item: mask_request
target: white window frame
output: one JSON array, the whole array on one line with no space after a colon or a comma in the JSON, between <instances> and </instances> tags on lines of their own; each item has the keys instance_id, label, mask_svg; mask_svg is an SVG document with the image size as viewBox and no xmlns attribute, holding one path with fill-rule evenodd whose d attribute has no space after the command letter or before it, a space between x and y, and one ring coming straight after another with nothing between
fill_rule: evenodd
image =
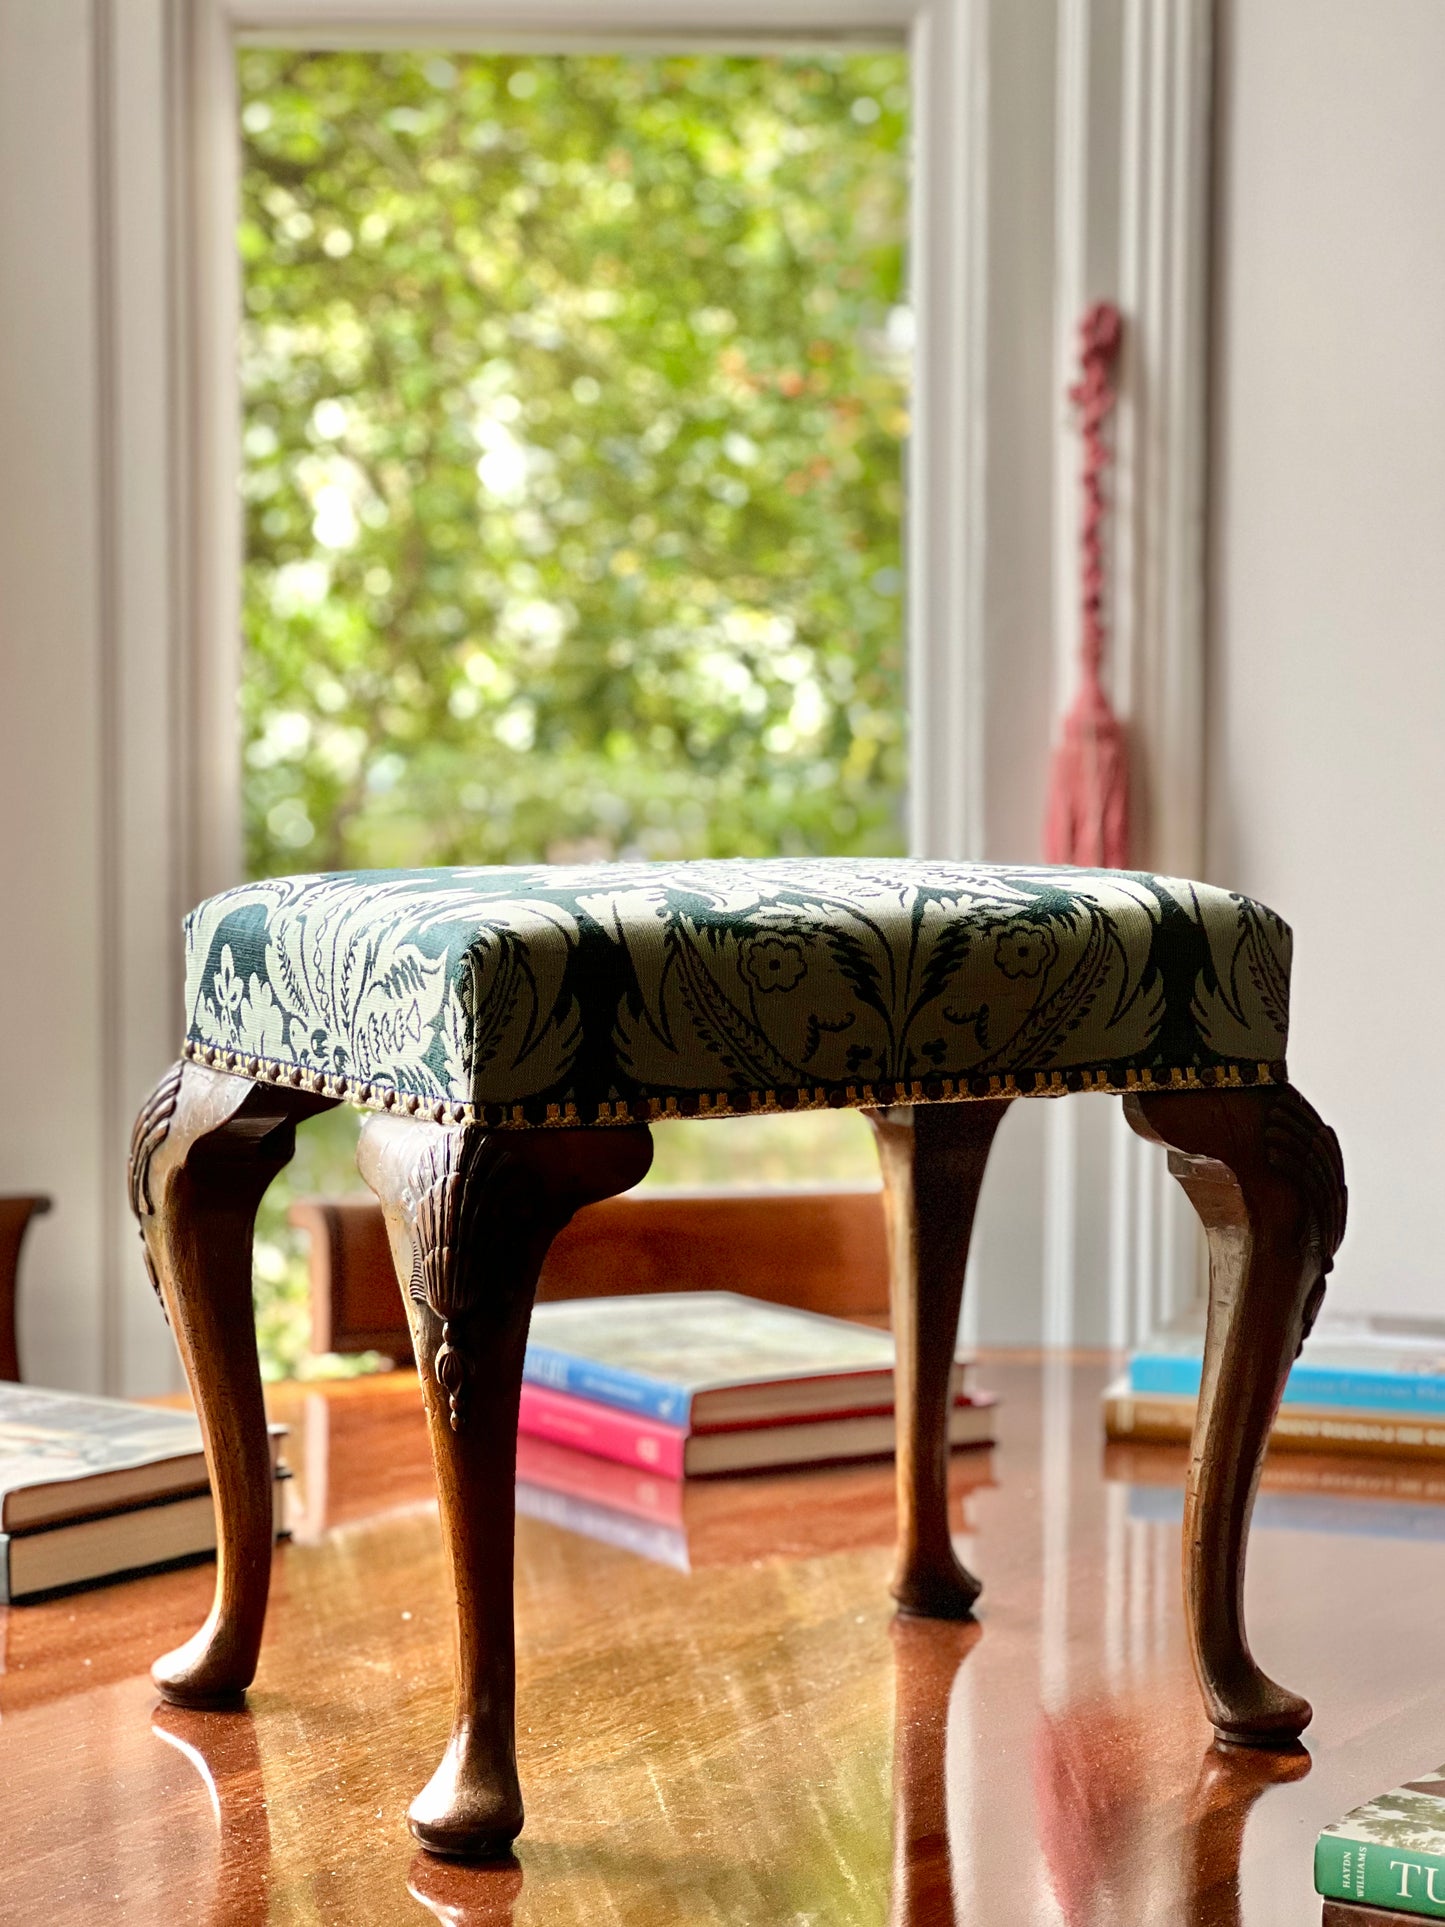
<instances>
[{"instance_id":1,"label":"white window frame","mask_svg":"<svg viewBox=\"0 0 1445 1927\"><path fill-rule=\"evenodd\" d=\"M92 267L77 295L94 303L95 383L76 398L96 453L95 621L103 748L93 811L102 872L102 939L34 1029L61 1023L79 988L101 1011L93 1091L55 1094L100 1116L95 1168L108 1188L94 1228L78 1234L46 1310L39 1370L78 1324L98 1332L96 1361L78 1376L114 1389L145 1385L169 1351L140 1265L121 1180L130 1115L177 1043L180 915L240 874L238 460L235 44L240 37L325 44L470 43L499 48L907 46L912 54L915 153L910 272L917 327L914 424L908 455L908 619L912 847L936 856L1029 859L1038 834L999 799L1033 790L1008 729L1021 580L1042 582L1040 610L1028 610L1062 703L1072 662L1050 663L1050 599L1067 650L1075 447L1057 396L1035 397L1052 449L1055 533L1010 472L1017 366L1007 358L1018 322L998 288L1053 288L1060 365L1083 295L1113 293L1131 319L1117 469L1116 694L1138 727L1146 814L1139 864L1197 871L1202 840L1204 381L1212 0L420 0L55 0L55 18L92 48L86 128L92 143ZM1032 1257L1033 1330L1058 1338L1130 1335L1192 1289L1194 1250L1161 1235L1160 1181L1124 1152L1055 1126L1002 1157L997 1209L1047 1224ZM1021 159L1054 169L1052 229L1014 218ZM1080 1306L1074 1280L1102 1239L1112 1294L1107 1310ZM62 1190L61 1131L43 1157L10 1158L10 1168ZM1046 269L1014 272L1022 251L1043 249ZM1099 1156L1113 1206L1097 1211ZM35 709L48 728L54 690Z\"/></svg>"},{"instance_id":2,"label":"white window frame","mask_svg":"<svg viewBox=\"0 0 1445 1927\"><path fill-rule=\"evenodd\" d=\"M240 542L234 479L237 471L234 333L218 317L239 314L238 272L226 214L238 198L235 46L243 41L317 45L481 45L496 50L584 51L670 47L751 50L839 45L908 47L912 56L915 171L910 239L911 289L917 328L915 383L920 400L908 454L908 497L922 508L908 519L908 655L912 716L911 842L935 854L964 855L980 847L982 831L981 753L954 734L954 719L978 714L967 682L982 618L985 370L982 312L987 226L983 200L987 6L972 0L598 0L436 0L417 8L389 0L196 0L189 57L191 124L180 136L191 148L198 194L192 232L194 395L192 520L181 546L205 562L194 585L195 735L210 751L198 761L194 795L194 894L203 895L237 875L240 845L238 786L206 775L234 766Z\"/></svg>"}]
</instances>

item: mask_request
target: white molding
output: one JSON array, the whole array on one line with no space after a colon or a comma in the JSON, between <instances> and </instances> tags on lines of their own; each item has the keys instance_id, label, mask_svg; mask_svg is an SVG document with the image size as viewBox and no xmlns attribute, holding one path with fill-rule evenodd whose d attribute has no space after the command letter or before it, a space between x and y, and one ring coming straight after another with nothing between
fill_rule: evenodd
<instances>
[{"instance_id":1,"label":"white molding","mask_svg":"<svg viewBox=\"0 0 1445 1927\"><path fill-rule=\"evenodd\" d=\"M234 241L239 203L239 135L234 44L224 10L211 0L185 8L185 0L172 0L183 8L177 149L184 220L181 283L185 314L184 389L177 426L188 482L178 539L189 562L186 718L189 738L186 784L193 825L187 865L190 903L241 880L240 722L236 701L241 661L242 514L237 484L240 468L239 332L241 301L240 270Z\"/></svg>"},{"instance_id":2,"label":"white molding","mask_svg":"<svg viewBox=\"0 0 1445 1927\"><path fill-rule=\"evenodd\" d=\"M989 254L989 0L755 0L741 7L716 0L444 0L414 13L389 0L205 0L194 11L189 76L193 202L191 220L194 486L191 529L182 544L198 560L193 605L196 763L190 794L196 824L195 897L235 879L240 850L234 781L240 529L233 478L237 470L234 327L240 299L233 246L237 156L233 48L238 39L304 40L312 44L376 44L387 38L536 46L894 44L906 38L911 52L915 156L910 239L916 333L914 423L908 450L908 620L911 733L909 812L911 847L931 855L963 857L982 853L985 785L986 468L991 400L986 322Z\"/></svg>"},{"instance_id":3,"label":"white molding","mask_svg":"<svg viewBox=\"0 0 1445 1927\"><path fill-rule=\"evenodd\" d=\"M910 846L916 854L955 859L981 856L984 846L986 763L987 458L991 399L988 332L989 220L989 18L986 0L938 0L919 14L912 42L915 124L915 157L912 216L913 298L917 327L909 464L908 617L910 740Z\"/></svg>"},{"instance_id":4,"label":"white molding","mask_svg":"<svg viewBox=\"0 0 1445 1927\"><path fill-rule=\"evenodd\" d=\"M1129 321L1121 370L1117 486L1114 642L1120 697L1135 727L1141 857L1159 870L1198 875L1204 852L1204 643L1207 432L1205 408L1209 331L1208 296L1213 0L1124 0L1124 148L1121 165L1119 299Z\"/></svg>"},{"instance_id":5,"label":"white molding","mask_svg":"<svg viewBox=\"0 0 1445 1927\"><path fill-rule=\"evenodd\" d=\"M1071 698L1078 648L1079 449L1065 390L1076 371L1078 319L1091 300L1113 298L1124 316L1110 530L1110 685L1115 704L1132 727L1132 863L1172 874L1199 875L1204 843L1204 533L1207 481L1208 248L1213 0L1059 0L1056 286L1057 424L1054 503L1056 715ZM1156 1150L1138 1145L1121 1122L1100 1117L1092 1101L1065 1100L1050 1121L1045 1158L1045 1330L1056 1343L1080 1337L1130 1343L1197 1297L1201 1279L1199 1235ZM1106 1255L1087 1308L1080 1307L1081 1254L1099 1249ZM1089 1153L1109 1169L1105 1187L1078 1185L1073 1175Z\"/></svg>"},{"instance_id":6,"label":"white molding","mask_svg":"<svg viewBox=\"0 0 1445 1927\"><path fill-rule=\"evenodd\" d=\"M791 40L817 45L864 36L897 40L909 34L922 10L918 0L716 0L427 0L412 6L405 0L199 0L199 5L229 37L285 43L303 40L310 45L409 43L422 46L443 38L458 46L479 41L494 49L503 40L535 46L575 45L580 41L646 42L652 46L704 40L746 45Z\"/></svg>"},{"instance_id":7,"label":"white molding","mask_svg":"<svg viewBox=\"0 0 1445 1927\"><path fill-rule=\"evenodd\" d=\"M98 1265L102 1381L107 1389L158 1390L176 1383L175 1363L140 1257L124 1185L126 1151L137 1102L175 1054L182 970L175 934L184 905L184 843L190 815L178 779L183 731L178 699L184 645L178 589L173 380L178 331L174 303L173 157L168 99L172 26L167 0L94 0L96 342L98 363L97 450L99 583L98 635L103 725L100 819L102 952L98 960L103 1044L100 1078L103 1235Z\"/></svg>"}]
</instances>

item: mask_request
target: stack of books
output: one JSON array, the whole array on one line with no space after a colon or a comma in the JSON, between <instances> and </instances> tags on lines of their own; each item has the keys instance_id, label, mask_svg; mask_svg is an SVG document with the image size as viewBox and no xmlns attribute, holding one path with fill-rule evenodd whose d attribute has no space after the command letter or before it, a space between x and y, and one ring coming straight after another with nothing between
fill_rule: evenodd
<instances>
[{"instance_id":1,"label":"stack of books","mask_svg":"<svg viewBox=\"0 0 1445 1927\"><path fill-rule=\"evenodd\" d=\"M217 1546L214 1512L198 1423L191 1413L0 1382L0 1604L9 1604L204 1556ZM286 1428L273 1425L271 1435L276 1530L283 1531L283 1482L291 1476L279 1457Z\"/></svg>"},{"instance_id":2,"label":"stack of books","mask_svg":"<svg viewBox=\"0 0 1445 1927\"><path fill-rule=\"evenodd\" d=\"M1315 1889L1325 1898L1324 1927L1385 1927L1396 1920L1445 1919L1445 1769L1444 1765L1425 1772L1356 1809L1320 1833L1315 1850Z\"/></svg>"},{"instance_id":3,"label":"stack of books","mask_svg":"<svg viewBox=\"0 0 1445 1927\"><path fill-rule=\"evenodd\" d=\"M1445 1326L1436 1321L1376 1320L1324 1322L1307 1341L1290 1375L1270 1441L1273 1448L1313 1453L1368 1455L1445 1462ZM1194 1329L1163 1335L1130 1357L1127 1375L1109 1387L1104 1400L1106 1432L1111 1439L1141 1443L1184 1442L1191 1437L1201 1373L1202 1333Z\"/></svg>"},{"instance_id":4,"label":"stack of books","mask_svg":"<svg viewBox=\"0 0 1445 1927\"><path fill-rule=\"evenodd\" d=\"M687 1292L562 1301L536 1307L526 1356L519 1425L522 1435L542 1439L670 1479L884 1456L894 1450L893 1342L886 1332L729 1293ZM949 1438L953 1446L992 1444L994 1398L967 1388L968 1361L955 1360Z\"/></svg>"}]
</instances>

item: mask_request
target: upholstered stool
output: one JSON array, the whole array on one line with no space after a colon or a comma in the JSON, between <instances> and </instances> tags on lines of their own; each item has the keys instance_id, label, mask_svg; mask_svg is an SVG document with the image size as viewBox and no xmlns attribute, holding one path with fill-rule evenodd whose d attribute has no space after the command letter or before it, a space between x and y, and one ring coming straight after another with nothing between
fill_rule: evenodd
<instances>
[{"instance_id":1,"label":"upholstered stool","mask_svg":"<svg viewBox=\"0 0 1445 1927\"><path fill-rule=\"evenodd\" d=\"M897 1356L899 1544L892 1593L905 1613L966 1617L980 1588L954 1555L946 1514L946 1400L972 1219L992 1136L1014 1099L1076 1091L1122 1092L1132 1127L1163 1145L1209 1236L1209 1331L1182 1541L1192 1649L1208 1713L1223 1740L1263 1745L1292 1739L1310 1719L1308 1703L1269 1680L1252 1661L1241 1617L1244 1544L1261 1457L1289 1366L1317 1310L1344 1220L1345 1192L1336 1138L1285 1079L1290 932L1274 914L1240 895L1153 875L899 861L803 860L342 874L256 882L206 902L188 919L186 1059L166 1076L136 1122L130 1193L201 1416L221 1526L215 1606L200 1633L154 1668L165 1697L190 1706L234 1703L254 1677L271 1557L270 1465L251 1310L251 1231L259 1197L292 1153L295 1122L346 1099L367 1112L359 1164L384 1206L414 1332L459 1613L456 1728L440 1768L410 1810L417 1838L441 1853L480 1858L503 1850L523 1824L514 1753L513 1478L520 1376L534 1285L550 1239L579 1207L633 1186L648 1169L652 1122L839 1106L862 1108L876 1131L886 1188Z\"/></svg>"}]
</instances>

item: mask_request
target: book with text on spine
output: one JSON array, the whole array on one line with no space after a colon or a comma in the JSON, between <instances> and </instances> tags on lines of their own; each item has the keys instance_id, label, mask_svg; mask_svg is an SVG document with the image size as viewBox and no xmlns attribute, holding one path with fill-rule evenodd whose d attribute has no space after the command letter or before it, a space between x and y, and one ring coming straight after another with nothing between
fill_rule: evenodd
<instances>
[{"instance_id":1,"label":"book with text on spine","mask_svg":"<svg viewBox=\"0 0 1445 1927\"><path fill-rule=\"evenodd\" d=\"M1283 1395L1283 1406L1367 1411L1445 1420L1445 1349L1433 1327L1428 1335L1408 1341L1404 1336L1347 1338L1339 1332L1313 1333L1306 1341L1290 1373ZM1193 1329L1161 1335L1129 1358L1128 1386L1137 1395L1197 1398L1202 1368L1202 1334Z\"/></svg>"},{"instance_id":2,"label":"book with text on spine","mask_svg":"<svg viewBox=\"0 0 1445 1927\"><path fill-rule=\"evenodd\" d=\"M1413 1918L1445 1919L1445 1766L1426 1772L1359 1807L1320 1833L1315 1850L1315 1887L1326 1898L1392 1910Z\"/></svg>"},{"instance_id":3,"label":"book with text on spine","mask_svg":"<svg viewBox=\"0 0 1445 1927\"><path fill-rule=\"evenodd\" d=\"M1399 1412L1281 1406L1270 1434L1270 1449L1320 1453L1363 1455L1445 1462L1445 1418L1432 1420ZM1174 1397L1134 1392L1125 1378L1110 1386L1104 1396L1105 1430L1111 1440L1144 1444L1187 1444L1192 1438L1196 1402L1193 1397Z\"/></svg>"},{"instance_id":4,"label":"book with text on spine","mask_svg":"<svg viewBox=\"0 0 1445 1927\"><path fill-rule=\"evenodd\" d=\"M721 1291L625 1295L543 1303L533 1313L524 1371L528 1384L696 1432L726 1426L893 1411L894 1345L887 1331ZM954 1394L965 1388L966 1360L954 1365Z\"/></svg>"},{"instance_id":5,"label":"book with text on spine","mask_svg":"<svg viewBox=\"0 0 1445 1927\"><path fill-rule=\"evenodd\" d=\"M198 1421L192 1412L5 1382L0 1383L0 1534L28 1533L66 1521L124 1510L187 1493L206 1493L208 1477ZM270 1427L273 1469L286 1428Z\"/></svg>"},{"instance_id":6,"label":"book with text on spine","mask_svg":"<svg viewBox=\"0 0 1445 1927\"><path fill-rule=\"evenodd\" d=\"M0 1603L10 1605L86 1585L126 1577L203 1557L216 1551L217 1535L213 1502L209 1488L21 1533L0 1533ZM285 1532L284 1495L290 1469L280 1465L273 1476L273 1532L277 1538Z\"/></svg>"}]
</instances>

